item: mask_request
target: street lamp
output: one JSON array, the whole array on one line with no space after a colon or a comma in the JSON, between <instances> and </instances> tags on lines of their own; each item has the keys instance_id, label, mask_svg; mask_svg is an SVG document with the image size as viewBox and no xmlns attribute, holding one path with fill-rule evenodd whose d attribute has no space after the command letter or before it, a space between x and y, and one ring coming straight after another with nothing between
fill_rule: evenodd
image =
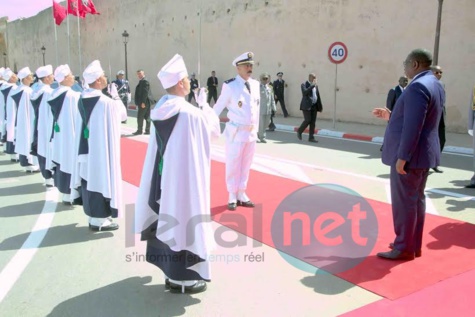
<instances>
[{"instance_id":1,"label":"street lamp","mask_svg":"<svg viewBox=\"0 0 475 317\"><path fill-rule=\"evenodd\" d=\"M127 46L129 35L125 29L122 35L125 48L125 77L127 81L128 79L128 75L127 58Z\"/></svg>"},{"instance_id":2,"label":"street lamp","mask_svg":"<svg viewBox=\"0 0 475 317\"><path fill-rule=\"evenodd\" d=\"M433 65L438 65L439 45L440 36L441 22L442 10L443 0L438 0L438 13L435 38L434 52L433 61Z\"/></svg>"},{"instance_id":3,"label":"street lamp","mask_svg":"<svg viewBox=\"0 0 475 317\"><path fill-rule=\"evenodd\" d=\"M7 55L5 51L3 54L4 62L4 67L6 68L7 67L6 60Z\"/></svg>"},{"instance_id":4,"label":"street lamp","mask_svg":"<svg viewBox=\"0 0 475 317\"><path fill-rule=\"evenodd\" d=\"M45 55L46 47L45 49L44 44L41 48L41 51L43 55L43 66L45 66Z\"/></svg>"}]
</instances>

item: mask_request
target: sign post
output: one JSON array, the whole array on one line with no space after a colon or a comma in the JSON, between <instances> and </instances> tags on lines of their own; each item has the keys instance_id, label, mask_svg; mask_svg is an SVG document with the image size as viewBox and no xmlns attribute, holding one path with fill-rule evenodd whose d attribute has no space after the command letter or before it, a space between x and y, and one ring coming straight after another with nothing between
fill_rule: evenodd
<instances>
[{"instance_id":1,"label":"sign post","mask_svg":"<svg viewBox=\"0 0 475 317\"><path fill-rule=\"evenodd\" d=\"M330 45L328 52L328 56L331 62L335 64L335 68L334 101L333 126L333 128L335 128L336 116L336 109L337 89L337 77L338 73L337 70L338 64L339 64L343 63L346 59L348 55L348 50L345 44L341 42L335 42Z\"/></svg>"}]
</instances>

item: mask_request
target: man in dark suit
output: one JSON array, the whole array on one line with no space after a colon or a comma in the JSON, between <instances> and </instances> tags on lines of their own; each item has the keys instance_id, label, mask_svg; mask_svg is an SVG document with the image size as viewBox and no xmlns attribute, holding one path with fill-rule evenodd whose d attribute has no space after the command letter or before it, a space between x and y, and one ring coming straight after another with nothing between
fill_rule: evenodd
<instances>
[{"instance_id":1,"label":"man in dark suit","mask_svg":"<svg viewBox=\"0 0 475 317\"><path fill-rule=\"evenodd\" d=\"M278 79L273 82L274 94L274 95L276 106L279 101L284 117L288 117L288 113L286 109L284 98L284 94L285 82L282 78L283 77L283 73L278 71L277 75Z\"/></svg>"},{"instance_id":2,"label":"man in dark suit","mask_svg":"<svg viewBox=\"0 0 475 317\"><path fill-rule=\"evenodd\" d=\"M400 96L404 90L408 83L408 81L407 77L403 76L402 75L399 79L399 85L390 89L388 93L386 104L386 107L391 111L392 111L397 100Z\"/></svg>"},{"instance_id":3,"label":"man in dark suit","mask_svg":"<svg viewBox=\"0 0 475 317\"><path fill-rule=\"evenodd\" d=\"M443 103L445 99L445 92L439 81L430 70L432 59L431 53L422 49L416 49L409 54L404 63L405 72L408 78L413 79L396 102L392 112L386 108L375 108L372 113L377 117L389 120L388 126L385 133L382 157L383 163L390 166L390 181L394 229L396 236L394 242L389 245L390 251L377 253L378 257L391 260L411 260L421 256L422 238L425 215L425 196L424 192L429 169L439 164L440 158L440 152L438 134L438 128L443 109Z\"/></svg>"},{"instance_id":4,"label":"man in dark suit","mask_svg":"<svg viewBox=\"0 0 475 317\"><path fill-rule=\"evenodd\" d=\"M190 92L188 95L188 102L191 103L192 99L195 99L195 103L196 102L196 98L194 93L195 89L199 88L199 84L195 74L196 73L192 73L191 75L190 82Z\"/></svg>"},{"instance_id":5,"label":"man in dark suit","mask_svg":"<svg viewBox=\"0 0 475 317\"><path fill-rule=\"evenodd\" d=\"M211 73L211 77L208 78L207 81L208 96L207 103L211 105L210 103L211 99L214 99L214 103L216 103L217 97L218 78L214 75L216 74L215 71L212 71Z\"/></svg>"},{"instance_id":6,"label":"man in dark suit","mask_svg":"<svg viewBox=\"0 0 475 317\"><path fill-rule=\"evenodd\" d=\"M319 142L314 138L315 126L317 116L317 112L322 112L323 108L317 84L316 74L310 73L307 81L301 84L302 98L300 105L300 109L303 112L304 120L301 125L298 129L297 134L299 140L302 140L302 134L309 125L309 137L308 141L316 143Z\"/></svg>"},{"instance_id":7,"label":"man in dark suit","mask_svg":"<svg viewBox=\"0 0 475 317\"><path fill-rule=\"evenodd\" d=\"M438 135L439 135L440 149L440 150L442 154L445 144L446 140L445 129L445 118L446 114L445 101L444 99L443 111L441 119L439 124ZM440 66L436 65L435 65L431 67L431 69L435 77L439 80L441 80L442 76L443 72ZM437 173L443 173L443 171L438 168L438 166L431 168ZM445 84L441 81L441 83L445 92Z\"/></svg>"},{"instance_id":8,"label":"man in dark suit","mask_svg":"<svg viewBox=\"0 0 475 317\"><path fill-rule=\"evenodd\" d=\"M143 70L138 70L137 75L139 79L139 82L136 88L134 97L134 101L136 105L138 110L137 119L138 126L137 131L132 134L137 135L141 135L143 132L143 123L145 119L146 125L145 130L145 134L150 134L150 108L152 103L154 102L149 83L145 77Z\"/></svg>"}]
</instances>

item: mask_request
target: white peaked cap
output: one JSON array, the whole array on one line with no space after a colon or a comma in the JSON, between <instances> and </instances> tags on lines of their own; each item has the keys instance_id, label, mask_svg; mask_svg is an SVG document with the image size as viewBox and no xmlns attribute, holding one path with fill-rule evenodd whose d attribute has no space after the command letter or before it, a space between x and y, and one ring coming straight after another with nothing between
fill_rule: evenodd
<instances>
[{"instance_id":1,"label":"white peaked cap","mask_svg":"<svg viewBox=\"0 0 475 317\"><path fill-rule=\"evenodd\" d=\"M159 79L164 89L167 89L176 85L179 81L188 76L188 74L183 58L179 54L175 54L175 56L164 66L162 68L157 75L158 79Z\"/></svg>"},{"instance_id":2,"label":"white peaked cap","mask_svg":"<svg viewBox=\"0 0 475 317\"><path fill-rule=\"evenodd\" d=\"M100 77L104 75L104 71L101 66L99 61L95 60L87 66L83 73L83 77L86 83L89 84L93 83Z\"/></svg>"},{"instance_id":3,"label":"white peaked cap","mask_svg":"<svg viewBox=\"0 0 475 317\"><path fill-rule=\"evenodd\" d=\"M6 68L3 73L3 78L7 81L9 81L11 77L13 74L13 72L8 68Z\"/></svg>"},{"instance_id":4,"label":"white peaked cap","mask_svg":"<svg viewBox=\"0 0 475 317\"><path fill-rule=\"evenodd\" d=\"M234 67L242 64L254 64L253 58L254 56L255 55L251 52L246 52L242 54L234 59L232 63Z\"/></svg>"},{"instance_id":5,"label":"white peaked cap","mask_svg":"<svg viewBox=\"0 0 475 317\"><path fill-rule=\"evenodd\" d=\"M39 67L36 71L36 74L38 78L42 78L50 75L53 74L53 70L52 65L45 65L47 66L43 66Z\"/></svg>"},{"instance_id":6,"label":"white peaked cap","mask_svg":"<svg viewBox=\"0 0 475 317\"><path fill-rule=\"evenodd\" d=\"M0 77L4 78L3 77L3 72L4 74L5 68L4 67L0 67Z\"/></svg>"},{"instance_id":7,"label":"white peaked cap","mask_svg":"<svg viewBox=\"0 0 475 317\"><path fill-rule=\"evenodd\" d=\"M55 80L59 83L60 83L64 80L67 75L71 74L71 71L68 65L66 64L62 65L61 65L56 68L54 74Z\"/></svg>"},{"instance_id":8,"label":"white peaked cap","mask_svg":"<svg viewBox=\"0 0 475 317\"><path fill-rule=\"evenodd\" d=\"M32 74L31 69L30 71L29 67L25 67L21 69L18 73L18 78L21 80L25 78L29 75Z\"/></svg>"}]
</instances>

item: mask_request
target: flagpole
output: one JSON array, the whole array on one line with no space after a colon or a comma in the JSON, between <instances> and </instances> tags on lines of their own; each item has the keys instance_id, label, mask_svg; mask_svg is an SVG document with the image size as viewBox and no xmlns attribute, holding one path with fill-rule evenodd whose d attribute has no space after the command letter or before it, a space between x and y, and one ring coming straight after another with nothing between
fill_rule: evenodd
<instances>
[{"instance_id":1,"label":"flagpole","mask_svg":"<svg viewBox=\"0 0 475 317\"><path fill-rule=\"evenodd\" d=\"M79 72L82 72L82 64L81 47L81 41L80 36L81 38L80 31L80 24L79 7L79 3L77 3L76 9L77 13L77 17L78 21L77 25L78 29L78 45L79 63Z\"/></svg>"},{"instance_id":2,"label":"flagpole","mask_svg":"<svg viewBox=\"0 0 475 317\"><path fill-rule=\"evenodd\" d=\"M201 44L202 38L201 40L202 32L202 0L200 0L199 17L199 39L198 58L198 70L197 68L198 74L199 86L203 85L202 84L201 77L201 52L202 42Z\"/></svg>"},{"instance_id":3,"label":"flagpole","mask_svg":"<svg viewBox=\"0 0 475 317\"><path fill-rule=\"evenodd\" d=\"M57 28L56 24L53 19L54 29L55 42L56 58L56 67L59 66L58 57L58 43L57 32Z\"/></svg>"},{"instance_id":4,"label":"flagpole","mask_svg":"<svg viewBox=\"0 0 475 317\"><path fill-rule=\"evenodd\" d=\"M69 13L67 16L67 28L68 44L68 65L70 65L71 67L70 52L70 28L69 17Z\"/></svg>"}]
</instances>

